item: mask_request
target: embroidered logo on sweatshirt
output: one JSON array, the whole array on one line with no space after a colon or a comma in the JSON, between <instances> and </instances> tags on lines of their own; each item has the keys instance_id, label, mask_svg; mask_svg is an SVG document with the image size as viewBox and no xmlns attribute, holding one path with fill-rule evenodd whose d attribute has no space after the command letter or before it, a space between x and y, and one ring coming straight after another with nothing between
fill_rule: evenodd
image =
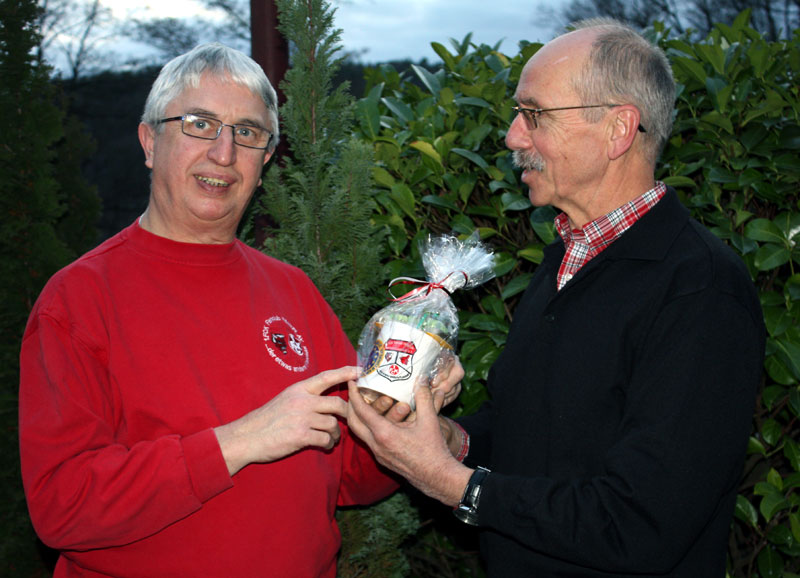
<instances>
[{"instance_id":1,"label":"embroidered logo on sweatshirt","mask_svg":"<svg viewBox=\"0 0 800 578\"><path fill-rule=\"evenodd\" d=\"M291 323L282 316L274 316L265 320L262 335L267 352L279 365L290 371L297 372L303 372L309 368L309 356L308 349L304 342L303 337Z\"/></svg>"}]
</instances>

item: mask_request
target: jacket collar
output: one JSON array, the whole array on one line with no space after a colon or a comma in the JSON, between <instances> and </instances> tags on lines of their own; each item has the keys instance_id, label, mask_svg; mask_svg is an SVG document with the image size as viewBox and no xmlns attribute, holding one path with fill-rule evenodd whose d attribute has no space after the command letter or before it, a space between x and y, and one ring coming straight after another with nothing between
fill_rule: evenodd
<instances>
[{"instance_id":1,"label":"jacket collar","mask_svg":"<svg viewBox=\"0 0 800 578\"><path fill-rule=\"evenodd\" d=\"M679 233L686 225L690 215L688 209L679 200L676 191L671 187L667 187L667 192L658 203L596 258L614 260L627 259L662 260ZM550 261L557 269L565 252L563 241L558 238L544 249L545 259Z\"/></svg>"}]
</instances>

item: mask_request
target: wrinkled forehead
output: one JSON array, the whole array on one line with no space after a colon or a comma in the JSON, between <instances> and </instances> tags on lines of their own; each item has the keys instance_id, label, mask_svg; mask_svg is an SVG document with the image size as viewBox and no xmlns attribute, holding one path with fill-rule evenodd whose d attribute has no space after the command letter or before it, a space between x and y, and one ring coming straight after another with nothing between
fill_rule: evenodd
<instances>
[{"instance_id":1,"label":"wrinkled forehead","mask_svg":"<svg viewBox=\"0 0 800 578\"><path fill-rule=\"evenodd\" d=\"M227 111L244 114L247 119L261 120L256 124L270 128L272 121L269 108L262 97L254 87L240 81L228 74L214 74L207 71L202 74L186 79L179 93L169 103L168 108L180 108L181 112L194 113L203 113L217 115Z\"/></svg>"}]
</instances>

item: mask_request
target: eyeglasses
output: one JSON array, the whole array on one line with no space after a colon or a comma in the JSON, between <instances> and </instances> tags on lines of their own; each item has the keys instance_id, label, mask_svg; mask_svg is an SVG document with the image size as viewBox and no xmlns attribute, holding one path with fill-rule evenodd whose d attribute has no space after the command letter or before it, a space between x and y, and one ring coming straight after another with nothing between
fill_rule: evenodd
<instances>
[{"instance_id":1,"label":"eyeglasses","mask_svg":"<svg viewBox=\"0 0 800 578\"><path fill-rule=\"evenodd\" d=\"M208 140L216 140L221 133L223 127L232 127L233 142L240 146L255 149L267 149L273 136L271 132L261 127L244 124L236 124L232 125L223 123L219 120L191 114L187 114L182 116L172 117L159 120L157 124L176 121L180 121L183 134L191 137Z\"/></svg>"},{"instance_id":2,"label":"eyeglasses","mask_svg":"<svg viewBox=\"0 0 800 578\"><path fill-rule=\"evenodd\" d=\"M538 117L543 113L553 111L592 108L621 106L616 104L600 104L596 105L588 105L564 107L550 108L545 109L539 108L527 108L516 106L511 107L517 114L522 113L529 130L533 130L538 128ZM637 129L644 134L646 132L645 128L640 124Z\"/></svg>"}]
</instances>

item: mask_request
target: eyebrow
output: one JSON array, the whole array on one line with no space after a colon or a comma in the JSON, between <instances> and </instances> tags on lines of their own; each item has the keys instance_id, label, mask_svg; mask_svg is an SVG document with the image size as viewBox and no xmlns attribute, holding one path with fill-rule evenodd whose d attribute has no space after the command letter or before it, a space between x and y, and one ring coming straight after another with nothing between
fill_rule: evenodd
<instances>
[{"instance_id":1,"label":"eyebrow","mask_svg":"<svg viewBox=\"0 0 800 578\"><path fill-rule=\"evenodd\" d=\"M523 105L526 107L537 108L541 108L538 102L535 98L527 97L521 97L515 94L514 99L519 105Z\"/></svg>"}]
</instances>

